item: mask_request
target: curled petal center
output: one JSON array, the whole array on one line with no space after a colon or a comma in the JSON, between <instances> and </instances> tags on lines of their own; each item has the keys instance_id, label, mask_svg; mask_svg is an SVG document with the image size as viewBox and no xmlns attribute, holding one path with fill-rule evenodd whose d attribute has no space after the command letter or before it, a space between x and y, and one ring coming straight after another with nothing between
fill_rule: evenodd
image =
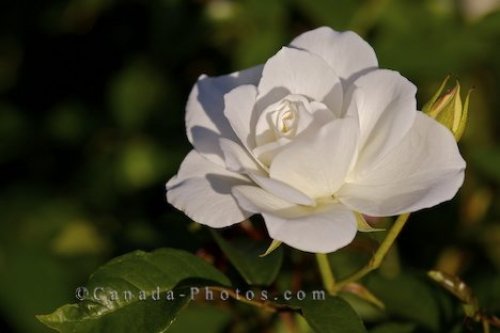
<instances>
[{"instance_id":1,"label":"curled petal center","mask_svg":"<svg viewBox=\"0 0 500 333\"><path fill-rule=\"evenodd\" d=\"M277 113L275 128L275 132L278 138L282 136L288 137L294 135L296 131L298 122L300 115L298 110L301 106L303 109L303 105L296 105L301 102L292 102L288 100L283 100L279 108L275 113Z\"/></svg>"},{"instance_id":2,"label":"curled petal center","mask_svg":"<svg viewBox=\"0 0 500 333\"><path fill-rule=\"evenodd\" d=\"M334 119L333 113L322 103L310 100L304 96L291 94L264 109L257 122L255 132L255 138L256 146L253 150L254 155L259 159L262 164L269 166L271 161L275 155L304 132L311 130L316 130L325 124Z\"/></svg>"}]
</instances>

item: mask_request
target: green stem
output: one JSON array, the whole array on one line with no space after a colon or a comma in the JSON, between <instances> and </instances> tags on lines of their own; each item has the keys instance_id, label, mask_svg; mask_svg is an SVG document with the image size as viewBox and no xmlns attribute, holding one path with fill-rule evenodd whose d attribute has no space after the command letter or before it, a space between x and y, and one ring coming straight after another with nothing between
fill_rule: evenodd
<instances>
[{"instance_id":1,"label":"green stem","mask_svg":"<svg viewBox=\"0 0 500 333\"><path fill-rule=\"evenodd\" d=\"M337 283L333 291L335 292L342 289L345 285L359 280L375 269L379 268L382 262L387 254L409 218L409 214L407 213L399 216L394 223L379 247L371 259L368 264L355 273L343 280Z\"/></svg>"},{"instance_id":2,"label":"green stem","mask_svg":"<svg viewBox=\"0 0 500 333\"><path fill-rule=\"evenodd\" d=\"M316 253L316 257L318 265L321 275L324 287L329 294L332 295L335 293L335 279L330 264L327 254L321 253Z\"/></svg>"}]
</instances>

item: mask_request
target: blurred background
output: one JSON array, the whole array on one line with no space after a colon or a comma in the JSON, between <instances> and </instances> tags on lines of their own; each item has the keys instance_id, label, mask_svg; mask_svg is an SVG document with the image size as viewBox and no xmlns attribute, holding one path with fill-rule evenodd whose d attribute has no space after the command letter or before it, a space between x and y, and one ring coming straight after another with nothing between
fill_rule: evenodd
<instances>
[{"instance_id":1,"label":"blurred background","mask_svg":"<svg viewBox=\"0 0 500 333\"><path fill-rule=\"evenodd\" d=\"M378 55L380 66L399 71L418 86L419 107L429 99L447 74L460 80L464 92L473 87L469 125L460 147L468 164L465 186L453 201L414 215L400 238L398 257L404 267L422 271L437 267L462 276L473 288L483 306L492 313L500 311L500 154L498 139L500 128L500 18L499 0L315 0L236 1L224 0L73 0L33 1L22 0L0 2L0 332L51 332L36 321L34 315L51 312L60 305L74 301L74 288L84 283L91 272L112 257L137 249L148 250L165 246L197 251L208 242L205 231L193 228L188 219L165 202L164 183L174 174L190 146L185 136L184 107L190 89L200 74L219 75L264 62L299 33L323 25L339 30L354 30L370 42ZM186 314L206 322L213 331L246 332L233 327L231 314L208 310L200 314ZM311 259L311 273L316 269ZM179 328L178 332L193 331Z\"/></svg>"}]
</instances>

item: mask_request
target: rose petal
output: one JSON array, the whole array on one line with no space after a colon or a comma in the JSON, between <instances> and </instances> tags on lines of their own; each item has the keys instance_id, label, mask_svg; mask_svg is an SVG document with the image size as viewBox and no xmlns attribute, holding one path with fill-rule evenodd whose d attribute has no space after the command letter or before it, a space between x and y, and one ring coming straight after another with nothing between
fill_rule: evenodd
<instances>
[{"instance_id":1,"label":"rose petal","mask_svg":"<svg viewBox=\"0 0 500 333\"><path fill-rule=\"evenodd\" d=\"M225 108L224 113L235 133L244 145L250 150L255 147L254 135L250 135L254 132L251 127L252 121L252 112L256 101L257 89L254 85L243 85L232 90L224 96Z\"/></svg>"},{"instance_id":2,"label":"rose petal","mask_svg":"<svg viewBox=\"0 0 500 333\"><path fill-rule=\"evenodd\" d=\"M236 173L225 170L209 160L204 158L193 149L186 157L181 166L177 175L170 179L166 185L167 193L167 201L178 209L183 211L193 220L199 223L218 228L228 226L243 221L252 214L240 208L237 203L231 192L233 187L250 183L249 179Z\"/></svg>"},{"instance_id":3,"label":"rose petal","mask_svg":"<svg viewBox=\"0 0 500 333\"><path fill-rule=\"evenodd\" d=\"M371 216L389 216L418 210L436 205L453 197L463 183L464 177L465 162L460 155L457 145L451 132L446 128L421 112L417 112L415 123L402 141L380 161L375 165L369 166L361 178L357 179L352 183L347 183L337 192L337 196L340 201L352 209Z\"/></svg>"},{"instance_id":4,"label":"rose petal","mask_svg":"<svg viewBox=\"0 0 500 333\"><path fill-rule=\"evenodd\" d=\"M292 202L287 201L256 186L247 186L244 185L240 186L233 187L233 194L242 208L246 210L257 214L264 213L269 213L286 218L293 217L304 216L309 214L314 211L315 208L300 206Z\"/></svg>"},{"instance_id":5,"label":"rose petal","mask_svg":"<svg viewBox=\"0 0 500 333\"><path fill-rule=\"evenodd\" d=\"M289 94L294 94L303 95L317 101L322 102L333 112L337 114L340 112L342 106L343 92L339 78L333 69L322 59L318 56L305 51L292 48L283 47L280 51L266 62L258 88L260 99L266 99L266 103L258 103L269 105ZM272 101L269 100L268 96L272 96ZM281 93L275 93L279 90Z\"/></svg>"},{"instance_id":6,"label":"rose petal","mask_svg":"<svg viewBox=\"0 0 500 333\"><path fill-rule=\"evenodd\" d=\"M198 79L189 96L186 108L186 127L188 139L199 153L214 162L223 166L223 155L219 145L219 139L223 137L231 140L238 141L237 137L224 114L224 95L238 86L248 84L252 84L257 85L261 75L263 66L257 66L246 70L223 76L215 77L210 77L203 75Z\"/></svg>"},{"instance_id":7,"label":"rose petal","mask_svg":"<svg viewBox=\"0 0 500 333\"><path fill-rule=\"evenodd\" d=\"M261 176L263 175L249 173L248 176L258 185L263 189L268 192L287 201L297 204L301 205L310 206L315 206L315 201L311 198L302 192L296 189L289 185L278 180L272 179L266 176Z\"/></svg>"},{"instance_id":8,"label":"rose petal","mask_svg":"<svg viewBox=\"0 0 500 333\"><path fill-rule=\"evenodd\" d=\"M325 125L316 133L311 133L293 141L273 159L270 169L270 177L288 184L314 198L331 197L343 183L350 166L356 150L358 131L357 121L353 117L335 120Z\"/></svg>"},{"instance_id":9,"label":"rose petal","mask_svg":"<svg viewBox=\"0 0 500 333\"><path fill-rule=\"evenodd\" d=\"M281 241L299 250L316 253L327 253L335 251L351 243L355 236L357 231L357 225L354 213L342 205L337 204L332 206L326 211L298 218L291 218L287 219L268 214L263 215L269 234L273 239Z\"/></svg>"},{"instance_id":10,"label":"rose petal","mask_svg":"<svg viewBox=\"0 0 500 333\"><path fill-rule=\"evenodd\" d=\"M252 152L260 162L268 168L275 156L286 147L286 145L292 141L286 138L281 138L277 140L257 147L252 151Z\"/></svg>"},{"instance_id":11,"label":"rose petal","mask_svg":"<svg viewBox=\"0 0 500 333\"><path fill-rule=\"evenodd\" d=\"M352 101L356 104L356 108L350 109L356 111L359 119L360 134L359 143L359 159L356 163L356 172L364 172L363 167L373 165L389 151L394 147L399 144L413 124L416 113L416 88L413 84L396 72L388 70L376 70L360 77L354 83L356 87Z\"/></svg>"},{"instance_id":12,"label":"rose petal","mask_svg":"<svg viewBox=\"0 0 500 333\"><path fill-rule=\"evenodd\" d=\"M248 154L243 148L232 141L226 140L221 140L221 146L225 156L227 167L232 171L245 174L264 190L292 203L311 206L315 205L314 200L298 190L288 185L277 180L270 179L268 176L267 171L263 170Z\"/></svg>"},{"instance_id":13,"label":"rose petal","mask_svg":"<svg viewBox=\"0 0 500 333\"><path fill-rule=\"evenodd\" d=\"M358 35L352 31L342 32L337 32L328 27L322 27L306 32L295 38L289 45L306 50L319 56L325 60L335 71L342 79L351 79L358 74L378 67L378 62L373 48Z\"/></svg>"},{"instance_id":14,"label":"rose petal","mask_svg":"<svg viewBox=\"0 0 500 333\"><path fill-rule=\"evenodd\" d=\"M240 173L252 172L257 173L263 172L265 168L253 157L253 155L244 148L235 142L227 139L222 138L220 141L220 146L223 152L224 157L225 165L228 170Z\"/></svg>"},{"instance_id":15,"label":"rose petal","mask_svg":"<svg viewBox=\"0 0 500 333\"><path fill-rule=\"evenodd\" d=\"M260 149L264 145L284 139L288 141L294 137L308 130L317 131L320 127L336 118L333 112L323 103L315 101L309 101L304 97L300 95L289 95L282 100L269 106L260 114L255 126L255 131L254 131L256 147L253 151ZM295 114L296 118L295 129L294 134L290 136L281 136L277 135L276 126L280 112L278 110L282 105L284 101L298 104L299 108Z\"/></svg>"}]
</instances>

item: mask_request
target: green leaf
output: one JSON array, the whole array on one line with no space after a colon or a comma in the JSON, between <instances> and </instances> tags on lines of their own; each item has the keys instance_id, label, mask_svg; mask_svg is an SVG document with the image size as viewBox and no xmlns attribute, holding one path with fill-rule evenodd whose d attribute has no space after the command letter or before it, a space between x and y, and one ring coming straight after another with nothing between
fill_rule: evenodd
<instances>
[{"instance_id":1,"label":"green leaf","mask_svg":"<svg viewBox=\"0 0 500 333\"><path fill-rule=\"evenodd\" d=\"M371 258L371 254L368 250L363 252L354 248L349 248L342 251L336 251L328 254L328 257L335 276L339 280L347 277L359 270L359 267L363 267ZM378 233L370 233L366 239L366 244L371 248L375 249L378 244L372 237L379 236Z\"/></svg>"},{"instance_id":2,"label":"green leaf","mask_svg":"<svg viewBox=\"0 0 500 333\"><path fill-rule=\"evenodd\" d=\"M405 273L392 278L385 278L375 274L370 275L366 281L366 285L386 306L387 312L392 315L413 321L434 332L438 332L440 324L440 309L435 297L430 286L416 276Z\"/></svg>"},{"instance_id":3,"label":"green leaf","mask_svg":"<svg viewBox=\"0 0 500 333\"><path fill-rule=\"evenodd\" d=\"M217 232L212 231L213 236L216 241L229 260L243 277L248 284L265 286L269 285L274 281L280 270L283 259L283 248L278 248L264 257L259 256L265 252L268 246L265 242L255 241L247 239L237 239L230 242L221 237Z\"/></svg>"},{"instance_id":4,"label":"green leaf","mask_svg":"<svg viewBox=\"0 0 500 333\"><path fill-rule=\"evenodd\" d=\"M93 310L92 305L69 304L65 305L52 314L44 316L38 316L39 320L46 325L62 333L69 332L87 333L124 332L136 333L141 332L153 333L158 332L164 332L173 322L177 313L189 302L189 298L176 297L174 301L154 301L150 300L138 302L133 302L121 308L117 311L111 310L106 310L102 314Z\"/></svg>"},{"instance_id":5,"label":"green leaf","mask_svg":"<svg viewBox=\"0 0 500 333\"><path fill-rule=\"evenodd\" d=\"M371 303L365 300L354 294L347 292L340 292L339 295L341 297L351 306L360 317L363 321L376 322L381 320L386 317L385 311Z\"/></svg>"},{"instance_id":6,"label":"green leaf","mask_svg":"<svg viewBox=\"0 0 500 333\"><path fill-rule=\"evenodd\" d=\"M168 333L204 332L222 332L224 328L229 324L232 318L232 314L229 308L226 309L205 304L192 303L187 310L181 312L177 317L175 321L169 329Z\"/></svg>"},{"instance_id":7,"label":"green leaf","mask_svg":"<svg viewBox=\"0 0 500 333\"><path fill-rule=\"evenodd\" d=\"M366 332L363 323L357 314L348 303L339 297L326 296L326 298L321 300L310 297L302 301L295 300L291 303L295 306L299 307L303 316L316 333L336 333L340 332L359 333Z\"/></svg>"},{"instance_id":8,"label":"green leaf","mask_svg":"<svg viewBox=\"0 0 500 333\"><path fill-rule=\"evenodd\" d=\"M64 305L51 314L38 316L39 320L46 325L57 330L62 333L67 332L91 333L102 332L143 332L147 333L164 332L172 323L177 313L191 300L189 287L179 288L179 282L190 280L196 286L211 284L230 285L229 280L223 274L201 259L187 252L171 249L160 249L150 253L139 251L133 252L114 259L100 268L90 277L86 289L89 293L79 293L85 296L85 300L76 304Z\"/></svg>"}]
</instances>

